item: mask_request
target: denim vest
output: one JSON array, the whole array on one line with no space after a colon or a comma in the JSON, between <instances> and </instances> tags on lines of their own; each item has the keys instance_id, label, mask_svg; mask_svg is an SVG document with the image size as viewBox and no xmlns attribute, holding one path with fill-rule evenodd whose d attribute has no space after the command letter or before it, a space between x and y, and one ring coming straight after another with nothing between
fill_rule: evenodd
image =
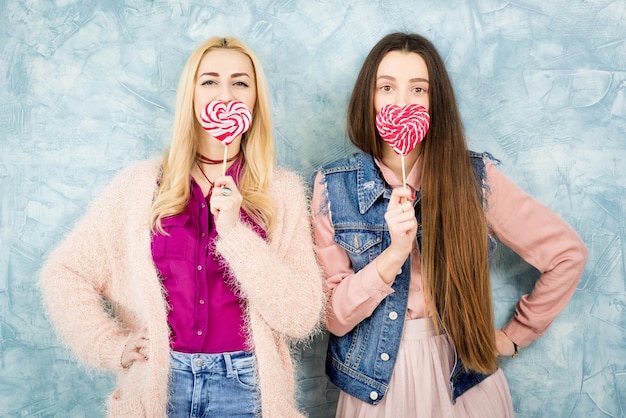
<instances>
[{"instance_id":1,"label":"denim vest","mask_svg":"<svg viewBox=\"0 0 626 418\"><path fill-rule=\"evenodd\" d=\"M387 391L397 356L403 329L408 298L410 277L410 256L405 262L392 285L394 291L381 302L370 317L366 318L347 334L341 337L330 335L326 364L326 371L331 381L343 391L367 403L374 404L381 402ZM354 272L362 269L390 245L390 237L384 217L392 190L384 180L374 160L369 154L356 153L323 167L320 171L326 184L330 221L334 229L334 241L348 252ZM489 376L466 370L459 357L455 353L455 364L449 380L452 402L466 391ZM485 175L484 157L489 155L469 152L477 181L484 187L483 182ZM421 249L421 195L418 191L414 204L418 223L417 242ZM490 239L490 252L496 244Z\"/></svg>"}]
</instances>

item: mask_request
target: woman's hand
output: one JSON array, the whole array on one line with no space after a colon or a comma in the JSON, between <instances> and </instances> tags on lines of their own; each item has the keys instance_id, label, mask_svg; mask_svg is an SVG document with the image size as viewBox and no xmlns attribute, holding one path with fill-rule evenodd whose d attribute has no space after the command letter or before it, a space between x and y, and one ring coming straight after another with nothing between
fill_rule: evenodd
<instances>
[{"instance_id":1,"label":"woman's hand","mask_svg":"<svg viewBox=\"0 0 626 418\"><path fill-rule=\"evenodd\" d=\"M513 342L503 331L499 329L495 331L496 346L499 356L506 356L511 357L515 352L515 347Z\"/></svg>"},{"instance_id":2,"label":"woman's hand","mask_svg":"<svg viewBox=\"0 0 626 418\"><path fill-rule=\"evenodd\" d=\"M385 220L388 226L391 240L391 244L389 248L404 261L408 256L413 248L417 230L417 222L413 205L413 197L409 189L402 187L394 188L385 216Z\"/></svg>"},{"instance_id":3,"label":"woman's hand","mask_svg":"<svg viewBox=\"0 0 626 418\"><path fill-rule=\"evenodd\" d=\"M417 222L413 205L414 198L411 194L410 190L404 187L399 187L394 189L384 217L390 233L391 243L377 258L377 268L378 272L384 281L389 284L393 281L412 250L415 243L417 228Z\"/></svg>"},{"instance_id":4,"label":"woman's hand","mask_svg":"<svg viewBox=\"0 0 626 418\"><path fill-rule=\"evenodd\" d=\"M210 208L211 212L214 216L216 225L215 225L218 235L224 236L234 228L239 221L241 204L243 199L236 186L231 176L224 176L216 179L212 191L210 201Z\"/></svg>"},{"instance_id":5,"label":"woman's hand","mask_svg":"<svg viewBox=\"0 0 626 418\"><path fill-rule=\"evenodd\" d=\"M148 360L149 340L147 336L147 329L144 328L138 332L130 334L123 351L121 358L121 366L128 369L135 361L144 362Z\"/></svg>"}]
</instances>

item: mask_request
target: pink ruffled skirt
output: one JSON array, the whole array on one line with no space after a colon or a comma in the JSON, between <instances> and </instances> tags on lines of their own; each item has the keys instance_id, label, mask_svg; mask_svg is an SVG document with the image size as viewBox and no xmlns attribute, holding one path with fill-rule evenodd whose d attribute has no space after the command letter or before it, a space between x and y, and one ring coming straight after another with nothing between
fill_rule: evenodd
<instances>
[{"instance_id":1,"label":"pink ruffled skirt","mask_svg":"<svg viewBox=\"0 0 626 418\"><path fill-rule=\"evenodd\" d=\"M495 373L457 398L456 403L452 404L448 380L454 363L454 349L446 335L436 336L431 319L406 320L396 363L387 394L381 403L373 405L361 401L343 392L340 393L336 418L425 418L440 417L505 418L514 417L510 392L504 375L500 369Z\"/></svg>"}]
</instances>

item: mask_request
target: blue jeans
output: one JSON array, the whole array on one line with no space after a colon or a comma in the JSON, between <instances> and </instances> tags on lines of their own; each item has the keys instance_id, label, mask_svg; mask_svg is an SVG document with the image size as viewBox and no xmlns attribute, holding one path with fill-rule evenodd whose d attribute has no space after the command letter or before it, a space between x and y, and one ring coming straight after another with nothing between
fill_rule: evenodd
<instances>
[{"instance_id":1,"label":"blue jeans","mask_svg":"<svg viewBox=\"0 0 626 418\"><path fill-rule=\"evenodd\" d=\"M168 405L168 418L234 417L260 417L260 403L257 391L254 364L254 355L244 351L216 354L190 354L171 351L171 373L169 386L170 398Z\"/></svg>"}]
</instances>

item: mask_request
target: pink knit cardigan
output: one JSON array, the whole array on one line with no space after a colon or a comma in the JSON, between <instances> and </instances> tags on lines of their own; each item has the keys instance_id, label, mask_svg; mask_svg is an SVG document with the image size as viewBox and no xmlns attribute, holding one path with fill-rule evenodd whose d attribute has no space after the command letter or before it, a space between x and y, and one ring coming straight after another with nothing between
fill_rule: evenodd
<instances>
[{"instance_id":1,"label":"pink knit cardigan","mask_svg":"<svg viewBox=\"0 0 626 418\"><path fill-rule=\"evenodd\" d=\"M57 332L78 357L88 365L117 374L117 387L108 399L108 417L166 417L170 355L166 299L151 257L149 215L161 164L160 159L133 164L118 175L66 238L50 255L42 270L40 284L47 313ZM246 319L249 331L248 343L254 348L263 417L302 417L295 403L295 386L290 349L291 342L308 338L320 328L320 318L323 307L322 277L313 252L307 199L301 179L293 173L276 168L269 192L277 205L276 228L266 242L244 224L239 224L227 235L216 240L216 250L229 265L241 293L248 301ZM150 345L149 360L124 369L119 362L129 333L145 327L148 331Z\"/></svg>"}]
</instances>

